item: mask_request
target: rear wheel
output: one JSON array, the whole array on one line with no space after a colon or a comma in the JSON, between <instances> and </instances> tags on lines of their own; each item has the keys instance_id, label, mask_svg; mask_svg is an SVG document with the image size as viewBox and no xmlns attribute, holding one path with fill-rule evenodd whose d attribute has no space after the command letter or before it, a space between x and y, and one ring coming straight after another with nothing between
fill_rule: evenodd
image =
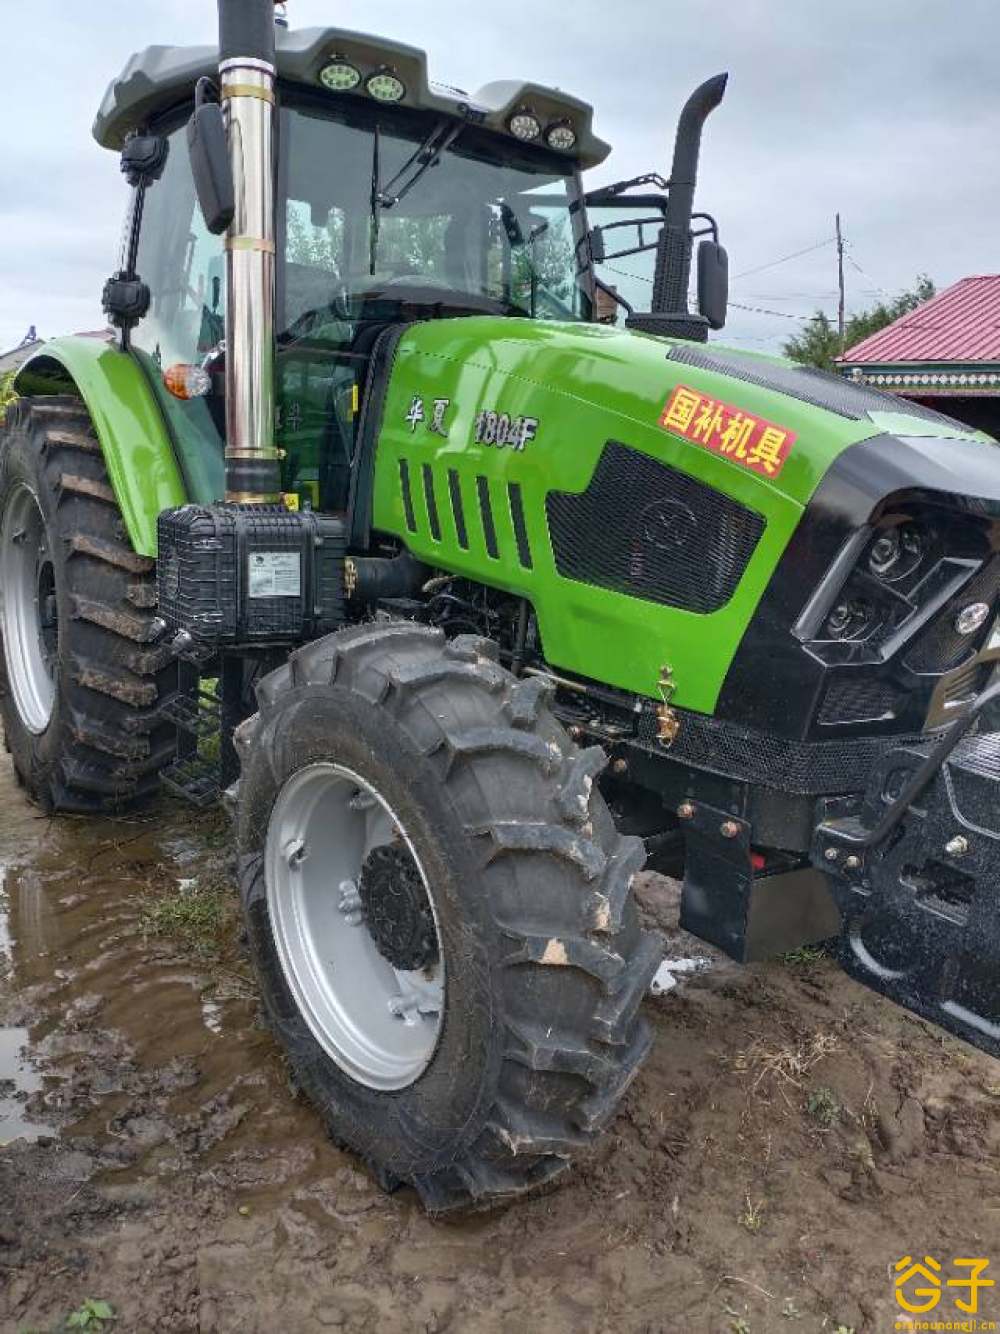
<instances>
[{"instance_id":1,"label":"rear wheel","mask_svg":"<svg viewBox=\"0 0 1000 1334\"><path fill-rule=\"evenodd\" d=\"M496 664L489 642L465 637L447 643L440 632L402 622L354 627L302 648L257 688L261 711L239 733L243 764L239 818L241 888L250 946L268 1017L287 1053L295 1079L321 1111L335 1140L363 1155L384 1185L411 1183L432 1212L503 1202L551 1180L609 1123L649 1047L650 1034L638 1006L662 955L659 938L639 931L631 880L644 861L642 843L619 836L593 780L606 761L602 750L578 750L546 708L547 685L540 679L518 681Z\"/></svg>"},{"instance_id":2,"label":"rear wheel","mask_svg":"<svg viewBox=\"0 0 1000 1334\"><path fill-rule=\"evenodd\" d=\"M31 796L49 810L92 812L117 809L156 790L158 770L174 755L174 729L161 719L156 706L177 683L169 648L158 643L162 628L155 617L155 563L132 550L104 465L100 446L83 403L72 396L21 399L9 408L0 443L0 702L5 740L19 777Z\"/></svg>"}]
</instances>

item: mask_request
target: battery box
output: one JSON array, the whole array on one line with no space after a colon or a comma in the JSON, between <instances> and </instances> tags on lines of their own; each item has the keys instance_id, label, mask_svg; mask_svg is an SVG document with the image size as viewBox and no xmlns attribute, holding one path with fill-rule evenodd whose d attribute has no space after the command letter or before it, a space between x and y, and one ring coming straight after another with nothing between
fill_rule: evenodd
<instances>
[{"instance_id":1,"label":"battery box","mask_svg":"<svg viewBox=\"0 0 1000 1334\"><path fill-rule=\"evenodd\" d=\"M292 512L283 506L222 503L210 506L190 505L162 512L158 521L158 612L172 632L186 631L196 647L207 649L226 645L303 641L335 630L344 623L344 594L345 528L341 519L308 511Z\"/></svg>"}]
</instances>

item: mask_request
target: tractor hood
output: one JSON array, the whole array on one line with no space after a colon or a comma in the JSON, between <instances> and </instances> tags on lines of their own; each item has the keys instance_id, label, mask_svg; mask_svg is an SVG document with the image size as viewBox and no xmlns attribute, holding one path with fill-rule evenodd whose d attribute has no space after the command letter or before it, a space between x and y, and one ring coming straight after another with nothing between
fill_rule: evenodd
<instances>
[{"instance_id":1,"label":"tractor hood","mask_svg":"<svg viewBox=\"0 0 1000 1334\"><path fill-rule=\"evenodd\" d=\"M852 444L876 436L887 435L885 483L893 473L900 489L915 486L1000 500L1000 455L992 438L944 415L880 391L780 359L593 325L508 319L470 318L432 321L415 326L402 337L397 358L439 359L467 369L469 378L484 372L505 378L508 397L516 385L536 385L539 392L588 405L603 423L605 438L616 433L633 445L687 468L692 455L702 456L694 467L725 476L741 490L740 478L759 483L804 506L837 457ZM555 443L539 427L539 449Z\"/></svg>"},{"instance_id":2,"label":"tractor hood","mask_svg":"<svg viewBox=\"0 0 1000 1334\"><path fill-rule=\"evenodd\" d=\"M757 676L780 637L801 660L804 651L789 629L809 595L797 568L808 566L814 587L846 533L865 526L888 497L904 492L961 493L957 507L982 515L1000 505L1000 456L994 443L943 416L832 377L771 359L588 324L470 317L422 321L404 328L381 378L381 411L373 453L372 527L395 537L423 562L529 599L535 610L548 664L656 699L662 672L670 667L678 706L710 714L737 651L766 594L785 599L768 617L773 629L751 663ZM795 538L794 571L774 579Z\"/></svg>"}]
</instances>

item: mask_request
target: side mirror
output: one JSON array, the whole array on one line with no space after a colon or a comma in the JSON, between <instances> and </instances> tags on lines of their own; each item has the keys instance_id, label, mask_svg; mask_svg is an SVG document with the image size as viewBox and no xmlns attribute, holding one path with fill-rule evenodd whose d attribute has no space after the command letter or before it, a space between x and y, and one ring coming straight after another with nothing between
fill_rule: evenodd
<instances>
[{"instance_id":1,"label":"side mirror","mask_svg":"<svg viewBox=\"0 0 1000 1334\"><path fill-rule=\"evenodd\" d=\"M205 95L199 84L195 109L187 125L188 150L197 197L207 229L214 234L220 234L227 230L235 214L235 192L222 108L218 102L204 100Z\"/></svg>"},{"instance_id":2,"label":"side mirror","mask_svg":"<svg viewBox=\"0 0 1000 1334\"><path fill-rule=\"evenodd\" d=\"M603 232L601 226L595 226L590 229L588 236L589 248L593 264L603 264L606 260L606 249Z\"/></svg>"},{"instance_id":3,"label":"side mirror","mask_svg":"<svg viewBox=\"0 0 1000 1334\"><path fill-rule=\"evenodd\" d=\"M728 256L726 250L716 241L705 239L699 243L697 261L697 286L699 311L713 330L723 329L726 321L728 302Z\"/></svg>"}]
</instances>

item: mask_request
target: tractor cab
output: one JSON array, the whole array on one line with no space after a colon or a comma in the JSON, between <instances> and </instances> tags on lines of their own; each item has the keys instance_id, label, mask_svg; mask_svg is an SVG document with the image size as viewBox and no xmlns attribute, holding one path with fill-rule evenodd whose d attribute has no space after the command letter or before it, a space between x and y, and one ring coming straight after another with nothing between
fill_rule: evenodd
<instances>
[{"instance_id":1,"label":"tractor cab","mask_svg":"<svg viewBox=\"0 0 1000 1334\"><path fill-rule=\"evenodd\" d=\"M593 291L580 172L602 161L610 149L591 132L592 109L570 96L532 84L492 83L473 95L430 83L422 51L338 29L277 30L274 154L274 441L283 452L282 487L304 507L331 512L346 508L354 438L373 350L386 330L418 320L474 314L571 321L592 319ZM150 378L172 427L190 494L209 501L223 496L226 272L224 237L213 233L212 210L199 207L198 162L189 152L192 89L200 104L215 99L216 50L151 48L135 56L109 89L94 126L102 145L122 148L133 191L121 270L148 288L147 314L126 328L126 341ZM130 145L147 138L161 141L151 168L129 166Z\"/></svg>"},{"instance_id":2,"label":"tractor cab","mask_svg":"<svg viewBox=\"0 0 1000 1334\"><path fill-rule=\"evenodd\" d=\"M99 143L123 151L122 168L134 188L117 282L124 279L123 346L139 359L168 418L189 496L210 503L225 493L227 272L224 234L247 185L269 218L271 260L252 334L259 380L272 382L273 432L260 426L282 455L281 489L288 502L323 512L344 512L348 504L355 436L367 388L373 387L372 354L384 334L416 321L471 315L614 324L701 340L725 321L725 255L713 219L691 212L703 118L722 98L725 76L707 81L687 103L679 125L671 181L653 174L584 194L581 173L606 159L609 148L592 130L592 108L558 90L516 81L492 82L473 95L429 81L424 53L411 47L329 27L276 35L274 87L255 89L273 100L272 151L256 143L235 195L227 126L232 117L232 89L218 88L215 48L150 48L136 55L109 88L93 128ZM693 237L703 236L697 256L700 314L687 314L687 283ZM636 279L620 279L621 263L649 268ZM260 151L272 164L261 193ZM130 304L139 290L143 317Z\"/></svg>"}]
</instances>

